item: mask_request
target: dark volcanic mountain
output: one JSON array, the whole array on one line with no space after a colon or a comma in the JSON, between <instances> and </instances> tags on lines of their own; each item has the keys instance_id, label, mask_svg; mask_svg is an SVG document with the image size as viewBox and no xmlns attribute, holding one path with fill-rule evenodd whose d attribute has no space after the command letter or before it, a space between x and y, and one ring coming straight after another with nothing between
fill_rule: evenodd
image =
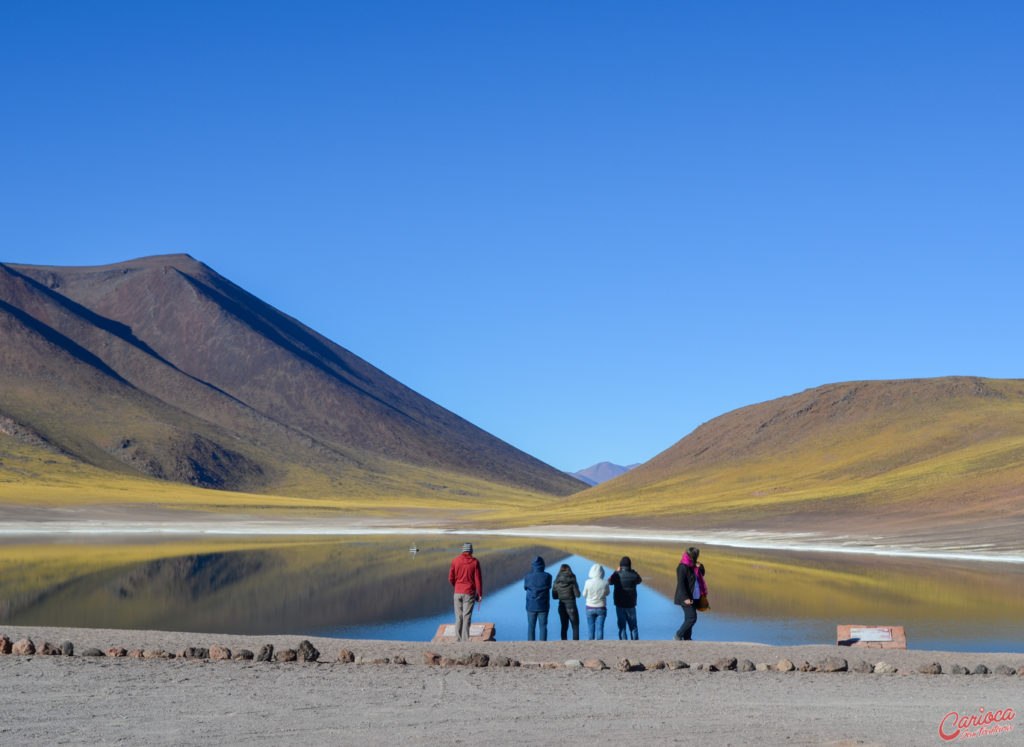
<instances>
[{"instance_id":1,"label":"dark volcanic mountain","mask_svg":"<svg viewBox=\"0 0 1024 747\"><path fill-rule=\"evenodd\" d=\"M395 492L457 475L548 494L565 495L581 489L580 482L512 447L421 396L323 336L263 302L187 255L168 255L97 267L52 267L0 264L0 433L53 449L106 469L130 471L201 486L262 492L300 489L308 475L326 476L340 492Z\"/></svg>"}]
</instances>

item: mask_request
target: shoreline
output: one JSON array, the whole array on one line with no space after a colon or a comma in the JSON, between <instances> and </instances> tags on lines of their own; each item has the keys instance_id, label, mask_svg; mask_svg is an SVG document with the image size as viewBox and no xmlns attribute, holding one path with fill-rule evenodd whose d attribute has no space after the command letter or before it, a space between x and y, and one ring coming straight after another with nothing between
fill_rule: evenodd
<instances>
[{"instance_id":1,"label":"shoreline","mask_svg":"<svg viewBox=\"0 0 1024 747\"><path fill-rule=\"evenodd\" d=\"M152 509L141 510L139 519L124 519L124 511L65 509L49 512L44 509L18 509L0 506L0 536L13 540L158 538L248 536L252 537L443 536L509 537L547 540L617 541L692 544L757 550L964 561L988 563L1024 564L1024 548L1004 546L980 536L969 546L960 539L956 545L943 535L916 534L868 535L770 531L746 529L720 529L692 532L582 525L559 525L494 528L455 528L436 523L415 522L367 517L282 519L243 515L185 513Z\"/></svg>"},{"instance_id":2,"label":"shoreline","mask_svg":"<svg viewBox=\"0 0 1024 747\"><path fill-rule=\"evenodd\" d=\"M653 641L587 641L432 643L307 638L321 653L319 662L214 661L209 659L145 659L79 656L86 645L174 649L194 646L257 647L266 643L297 648L304 635L245 636L154 631L7 626L0 634L75 643L75 656L0 655L0 675L8 686L2 741L20 744L86 743L327 745L429 740L439 744L548 744L584 738L598 744L631 742L733 744L941 744L937 730L963 739L971 732L956 725L960 714L1007 713L1020 709L1024 675L947 675L951 664L1024 667L1024 655L864 649L824 645L787 646L741 643ZM713 671L706 666L726 656L756 663L815 662L828 656L892 664L894 673L799 671ZM456 659L478 652L519 659L521 667L425 664L427 651ZM625 657L631 662L686 661L690 667L620 671L616 664ZM566 661L601 658L610 668L566 667ZM1015 717L1000 722L1004 738L1020 728ZM352 664L336 661L342 648L359 657ZM939 662L944 674L926 674L918 669ZM400 655L408 664L383 663Z\"/></svg>"}]
</instances>

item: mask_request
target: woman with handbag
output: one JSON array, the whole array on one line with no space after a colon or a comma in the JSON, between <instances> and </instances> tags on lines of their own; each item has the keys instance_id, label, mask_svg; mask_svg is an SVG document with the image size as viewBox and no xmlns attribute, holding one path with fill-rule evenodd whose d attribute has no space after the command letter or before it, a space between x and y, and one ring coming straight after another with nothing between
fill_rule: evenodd
<instances>
[{"instance_id":1,"label":"woman with handbag","mask_svg":"<svg viewBox=\"0 0 1024 747\"><path fill-rule=\"evenodd\" d=\"M673 602L683 608L684 622L674 635L674 640L691 640L692 629L697 620L697 610L708 608L707 597L707 587L704 581L704 565L698 563L699 549L691 546L683 555L676 569L677 583Z\"/></svg>"}]
</instances>

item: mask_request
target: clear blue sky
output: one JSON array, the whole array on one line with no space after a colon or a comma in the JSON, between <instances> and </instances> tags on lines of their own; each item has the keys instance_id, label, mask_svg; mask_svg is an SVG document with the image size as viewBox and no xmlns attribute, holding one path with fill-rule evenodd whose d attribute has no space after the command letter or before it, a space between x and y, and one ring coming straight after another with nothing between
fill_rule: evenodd
<instances>
[{"instance_id":1,"label":"clear blue sky","mask_svg":"<svg viewBox=\"0 0 1024 747\"><path fill-rule=\"evenodd\" d=\"M103 264L157 253L188 253L445 407L556 467L573 471L603 460L624 464L649 459L707 420L732 409L835 381L953 375L1024 377L1021 331L1024 197L1024 3L1013 1L624 2L620 0L481 2L137 2L4 0L0 13L0 261L45 264Z\"/></svg>"}]
</instances>

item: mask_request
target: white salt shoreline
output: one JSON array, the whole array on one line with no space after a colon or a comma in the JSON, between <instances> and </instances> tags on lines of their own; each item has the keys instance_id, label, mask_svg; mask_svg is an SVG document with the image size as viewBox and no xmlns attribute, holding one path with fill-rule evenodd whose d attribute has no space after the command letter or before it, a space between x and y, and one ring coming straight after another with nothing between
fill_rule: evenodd
<instances>
[{"instance_id":1,"label":"white salt shoreline","mask_svg":"<svg viewBox=\"0 0 1024 747\"><path fill-rule=\"evenodd\" d=\"M191 513L187 519L156 518L137 520L75 518L69 519L51 519L40 517L0 521L0 536L25 540L67 538L91 538L209 536L312 536L339 537L363 535L417 537L425 536L482 537L489 536L557 540L612 541L693 544L749 549L969 561L992 563L1024 564L1024 551L1013 548L999 548L995 543L951 544L935 540L925 542L882 536L832 535L808 532L775 532L752 530L713 530L689 533L655 530L586 526L531 526L516 528L459 528L364 518L283 520L250 516L205 515L200 518Z\"/></svg>"}]
</instances>

